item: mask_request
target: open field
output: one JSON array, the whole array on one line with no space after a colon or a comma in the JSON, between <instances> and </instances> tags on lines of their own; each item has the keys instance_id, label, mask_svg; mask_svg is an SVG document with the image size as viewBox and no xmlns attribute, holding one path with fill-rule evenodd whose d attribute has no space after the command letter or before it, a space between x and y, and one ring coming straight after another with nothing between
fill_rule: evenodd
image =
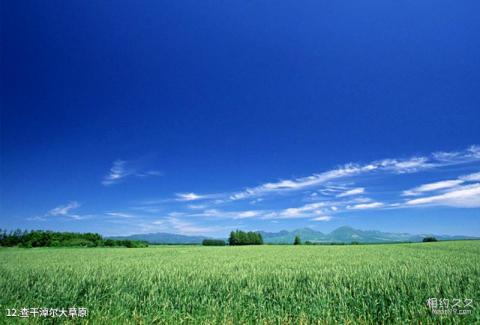
<instances>
[{"instance_id":1,"label":"open field","mask_svg":"<svg viewBox=\"0 0 480 325\"><path fill-rule=\"evenodd\" d=\"M338 322L346 324L371 323L457 323L472 324L480 322L480 241L462 241L413 244L341 246L256 246L234 247L164 246L135 249L119 248L78 248L0 249L0 304L2 311L0 323L26 323L24 318L6 316L6 308L41 307L55 308L88 307L88 316L80 321L87 324L220 323L331 323ZM428 298L449 299L451 305L455 299L474 299L470 315L433 315L426 303ZM29 317L29 323L40 322L40 318ZM63 317L61 322L74 323L71 318Z\"/></svg>"}]
</instances>

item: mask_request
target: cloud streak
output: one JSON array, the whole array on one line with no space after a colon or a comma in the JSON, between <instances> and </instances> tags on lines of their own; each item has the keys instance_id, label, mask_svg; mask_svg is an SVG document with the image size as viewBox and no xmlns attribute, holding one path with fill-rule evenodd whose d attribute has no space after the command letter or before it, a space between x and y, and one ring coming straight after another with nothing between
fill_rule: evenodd
<instances>
[{"instance_id":1,"label":"cloud streak","mask_svg":"<svg viewBox=\"0 0 480 325\"><path fill-rule=\"evenodd\" d=\"M201 195L191 192L189 193L177 193L175 194L177 198L176 200L181 201L194 201L208 198L208 196L206 195Z\"/></svg>"},{"instance_id":2,"label":"cloud streak","mask_svg":"<svg viewBox=\"0 0 480 325\"><path fill-rule=\"evenodd\" d=\"M71 201L67 203L68 204L58 206L52 209L45 215L46 217L50 216L59 217L66 217L71 219L80 220L85 218L87 216L81 216L77 214L73 214L72 211L80 207L82 205L75 201Z\"/></svg>"},{"instance_id":3,"label":"cloud streak","mask_svg":"<svg viewBox=\"0 0 480 325\"><path fill-rule=\"evenodd\" d=\"M427 192L431 192L453 188L465 183L468 182L480 181L480 172L475 173L461 176L456 179L448 180L444 180L436 182L424 184L414 188L402 192L402 196L418 196Z\"/></svg>"},{"instance_id":4,"label":"cloud streak","mask_svg":"<svg viewBox=\"0 0 480 325\"><path fill-rule=\"evenodd\" d=\"M467 208L476 208L480 207L480 183L474 183L476 184L467 185L455 188L442 194L419 198L410 200L405 203L409 206L428 205L434 205L454 207Z\"/></svg>"},{"instance_id":5,"label":"cloud streak","mask_svg":"<svg viewBox=\"0 0 480 325\"><path fill-rule=\"evenodd\" d=\"M337 195L337 197L341 198L342 197L352 196L362 194L364 193L364 188L362 187L358 188L356 188L349 190L348 190Z\"/></svg>"},{"instance_id":6,"label":"cloud streak","mask_svg":"<svg viewBox=\"0 0 480 325\"><path fill-rule=\"evenodd\" d=\"M108 174L104 176L101 184L105 186L110 186L119 183L128 177L139 177L143 178L153 176L161 176L162 174L161 172L154 170L141 171L141 168L134 163L125 161L126 160L117 159L113 163Z\"/></svg>"},{"instance_id":7,"label":"cloud streak","mask_svg":"<svg viewBox=\"0 0 480 325\"><path fill-rule=\"evenodd\" d=\"M311 219L314 221L321 221L325 222L329 221L334 217L328 216L321 216Z\"/></svg>"},{"instance_id":8,"label":"cloud streak","mask_svg":"<svg viewBox=\"0 0 480 325\"><path fill-rule=\"evenodd\" d=\"M372 203L367 203L357 204L352 206L348 206L347 209L355 210L359 210L374 209L379 208L384 206L384 203L378 202L370 202Z\"/></svg>"},{"instance_id":9,"label":"cloud streak","mask_svg":"<svg viewBox=\"0 0 480 325\"><path fill-rule=\"evenodd\" d=\"M412 189L404 191L403 194L405 196L415 196L420 195L423 193L454 187L464 182L461 180L444 180L446 181L441 181L422 185Z\"/></svg>"},{"instance_id":10,"label":"cloud streak","mask_svg":"<svg viewBox=\"0 0 480 325\"><path fill-rule=\"evenodd\" d=\"M406 159L386 159L374 161L367 164L362 164L350 163L335 169L299 178L281 180L277 182L270 182L254 187L246 188L245 190L229 195L229 199L234 201L258 197L266 195L291 191L301 190L325 184L332 181L344 179L365 174L377 172L383 172L397 174L415 173L421 171L440 167L466 163L480 160L480 146L474 145L463 151L451 152L440 152L434 153L428 156L419 156ZM350 195L359 194L354 192L361 191L359 187ZM349 195L348 190L345 195Z\"/></svg>"}]
</instances>

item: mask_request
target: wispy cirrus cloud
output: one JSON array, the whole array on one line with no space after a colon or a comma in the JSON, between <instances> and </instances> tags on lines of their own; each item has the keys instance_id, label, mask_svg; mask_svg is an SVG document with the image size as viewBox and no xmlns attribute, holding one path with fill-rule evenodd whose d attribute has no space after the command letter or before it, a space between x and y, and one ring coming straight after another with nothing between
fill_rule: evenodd
<instances>
[{"instance_id":1,"label":"wispy cirrus cloud","mask_svg":"<svg viewBox=\"0 0 480 325\"><path fill-rule=\"evenodd\" d=\"M134 214L121 212L106 212L105 215L114 217L127 218L133 218L138 217Z\"/></svg>"},{"instance_id":2,"label":"wispy cirrus cloud","mask_svg":"<svg viewBox=\"0 0 480 325\"><path fill-rule=\"evenodd\" d=\"M207 209L201 212L193 213L189 214L189 216L198 217L208 217L219 218L238 219L242 219L258 217L263 216L266 212L263 210L248 210L232 211L228 211L216 209Z\"/></svg>"},{"instance_id":3,"label":"wispy cirrus cloud","mask_svg":"<svg viewBox=\"0 0 480 325\"><path fill-rule=\"evenodd\" d=\"M460 176L459 179L465 182L469 182L480 181L480 172L476 172L478 173L474 173L467 175Z\"/></svg>"},{"instance_id":4,"label":"wispy cirrus cloud","mask_svg":"<svg viewBox=\"0 0 480 325\"><path fill-rule=\"evenodd\" d=\"M465 150L461 151L453 151L447 152L443 151L432 153L433 160L434 159L445 164L454 164L463 163L480 159L480 145L472 145Z\"/></svg>"},{"instance_id":5,"label":"wispy cirrus cloud","mask_svg":"<svg viewBox=\"0 0 480 325\"><path fill-rule=\"evenodd\" d=\"M70 215L70 211L80 207L80 204L76 201L71 201L67 203L68 204L58 206L52 209L48 212L49 215L54 216L66 216Z\"/></svg>"},{"instance_id":6,"label":"wispy cirrus cloud","mask_svg":"<svg viewBox=\"0 0 480 325\"><path fill-rule=\"evenodd\" d=\"M199 210L204 209L208 207L208 205L202 204L191 204L187 205L187 208L190 209L195 210Z\"/></svg>"},{"instance_id":7,"label":"wispy cirrus cloud","mask_svg":"<svg viewBox=\"0 0 480 325\"><path fill-rule=\"evenodd\" d=\"M364 203L358 204L351 206L347 206L347 209L356 210L362 210L379 208L384 206L384 203L380 202L373 202L369 203Z\"/></svg>"},{"instance_id":8,"label":"wispy cirrus cloud","mask_svg":"<svg viewBox=\"0 0 480 325\"><path fill-rule=\"evenodd\" d=\"M327 205L323 202L316 202L293 208L287 208L282 210L278 212L271 213L268 217L272 218L282 218L286 219L291 218L303 218L324 213L322 209Z\"/></svg>"},{"instance_id":9,"label":"wispy cirrus cloud","mask_svg":"<svg viewBox=\"0 0 480 325\"><path fill-rule=\"evenodd\" d=\"M113 185L119 183L128 177L139 177L160 176L163 174L159 171L155 170L142 170L138 162L130 162L125 160L117 159L113 163L108 174L104 176L102 181L102 185L107 186Z\"/></svg>"},{"instance_id":10,"label":"wispy cirrus cloud","mask_svg":"<svg viewBox=\"0 0 480 325\"><path fill-rule=\"evenodd\" d=\"M423 194L427 192L430 192L447 189L451 188L456 187L464 183L469 182L480 181L480 172L470 174L461 176L456 179L444 180L436 182L424 184L408 190L403 191L402 196L418 196Z\"/></svg>"},{"instance_id":11,"label":"wispy cirrus cloud","mask_svg":"<svg viewBox=\"0 0 480 325\"><path fill-rule=\"evenodd\" d=\"M278 182L270 183L266 183L257 187L249 188L241 192L234 193L230 197L231 200L238 200L274 193L304 189L313 186L325 183L331 180L342 178L344 177L356 175L376 167L368 165L366 166L358 166L351 163L340 168L322 173L291 180L282 180Z\"/></svg>"},{"instance_id":12,"label":"wispy cirrus cloud","mask_svg":"<svg viewBox=\"0 0 480 325\"><path fill-rule=\"evenodd\" d=\"M194 223L174 217L169 217L164 220L160 220L163 224L167 223L170 229L173 229L175 232L186 235L208 235L220 232L231 229L231 227L213 226L206 226L198 225Z\"/></svg>"},{"instance_id":13,"label":"wispy cirrus cloud","mask_svg":"<svg viewBox=\"0 0 480 325\"><path fill-rule=\"evenodd\" d=\"M114 161L109 173L106 175L102 181L102 184L106 186L115 184L122 180L124 178L128 176L133 172L127 169L127 162L122 160L117 160L115 161Z\"/></svg>"},{"instance_id":14,"label":"wispy cirrus cloud","mask_svg":"<svg viewBox=\"0 0 480 325\"><path fill-rule=\"evenodd\" d=\"M334 217L323 215L325 216L322 216L316 217L310 220L317 221L322 221L326 222L332 220L333 218Z\"/></svg>"},{"instance_id":15,"label":"wispy cirrus cloud","mask_svg":"<svg viewBox=\"0 0 480 325\"><path fill-rule=\"evenodd\" d=\"M447 191L441 194L430 196L409 200L405 204L409 206L430 205L445 206L465 208L476 208L480 207L480 183L475 183L473 184L465 185L454 188Z\"/></svg>"},{"instance_id":16,"label":"wispy cirrus cloud","mask_svg":"<svg viewBox=\"0 0 480 325\"><path fill-rule=\"evenodd\" d=\"M301 190L325 184L329 182L353 177L365 174L377 172L383 172L395 174L401 174L414 173L425 170L447 166L466 163L480 160L480 146L473 145L463 151L451 152L438 152L425 156L417 156L406 159L394 158L379 160L364 164L349 163L335 169L299 178L281 180L277 182L269 182L255 187L251 187L239 192L228 195L230 200L239 200L253 198L275 193L280 193L290 191ZM357 188L356 191L361 191Z\"/></svg>"},{"instance_id":17,"label":"wispy cirrus cloud","mask_svg":"<svg viewBox=\"0 0 480 325\"><path fill-rule=\"evenodd\" d=\"M82 206L79 202L75 201L70 201L65 204L59 205L51 209L42 215L35 216L26 218L26 220L31 221L51 221L57 218L65 218L65 219L78 221L92 218L98 215L93 214L80 214L75 211Z\"/></svg>"},{"instance_id":18,"label":"wispy cirrus cloud","mask_svg":"<svg viewBox=\"0 0 480 325\"><path fill-rule=\"evenodd\" d=\"M365 190L363 187L358 187L360 188L356 188L349 190L345 191L337 195L337 197L341 198L342 197L352 196L362 194L366 191Z\"/></svg>"},{"instance_id":19,"label":"wispy cirrus cloud","mask_svg":"<svg viewBox=\"0 0 480 325\"><path fill-rule=\"evenodd\" d=\"M297 223L306 220L324 222L353 213L361 215L362 211L379 209L384 210L431 206L446 206L464 208L480 207L480 172L476 172L422 184L414 181L447 171L449 176L456 170L475 172L476 162L480 161L480 150L478 146L472 146L466 150L449 153L444 152L404 159L399 158L378 160L363 164L349 163L337 168L308 176L264 183L244 190L220 193L178 192L173 197L144 201L132 201L133 206L111 208L97 215L112 223L135 227L141 227L141 231L173 231L179 233L202 234L222 232L217 226L227 223L232 227L232 222L255 224L263 222ZM138 166L122 160L116 160L104 181L104 185L115 184L129 177L144 177L156 173L142 172ZM79 220L91 217L91 215L80 215L75 212L81 206L76 200L50 210L43 218L58 216ZM424 170L429 172L419 177L405 174L417 173ZM470 165L452 168L448 167L466 163ZM409 184L410 188L399 188L400 184Z\"/></svg>"},{"instance_id":20,"label":"wispy cirrus cloud","mask_svg":"<svg viewBox=\"0 0 480 325\"><path fill-rule=\"evenodd\" d=\"M208 198L208 196L206 195L201 195L191 192L189 193L177 193L175 194L177 198L175 198L179 201L194 201Z\"/></svg>"},{"instance_id":21,"label":"wispy cirrus cloud","mask_svg":"<svg viewBox=\"0 0 480 325\"><path fill-rule=\"evenodd\" d=\"M82 215L72 213L72 211L80 207L82 205L76 201L71 201L66 204L58 206L50 210L45 216L66 217L72 219L79 220L84 219L89 216L80 216Z\"/></svg>"},{"instance_id":22,"label":"wispy cirrus cloud","mask_svg":"<svg viewBox=\"0 0 480 325\"><path fill-rule=\"evenodd\" d=\"M303 206L272 210L273 209L247 210L230 210L228 211L216 209L207 209L201 212L186 214L190 217L203 217L229 219L249 219L253 218L258 219L287 219L310 218L325 215L325 211L330 207L329 204L322 202L304 204ZM330 212L337 211L333 209L329 209Z\"/></svg>"},{"instance_id":23,"label":"wispy cirrus cloud","mask_svg":"<svg viewBox=\"0 0 480 325\"><path fill-rule=\"evenodd\" d=\"M446 181L441 181L432 183L424 184L422 185L409 190L404 191L403 194L405 196L417 196L422 194L423 193L454 187L464 182L461 180L444 180Z\"/></svg>"}]
</instances>

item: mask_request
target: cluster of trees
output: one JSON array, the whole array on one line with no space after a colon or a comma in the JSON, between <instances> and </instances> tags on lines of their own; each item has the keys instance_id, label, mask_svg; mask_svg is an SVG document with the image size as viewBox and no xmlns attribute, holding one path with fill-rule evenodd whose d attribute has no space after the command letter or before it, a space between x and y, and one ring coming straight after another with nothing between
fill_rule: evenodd
<instances>
[{"instance_id":1,"label":"cluster of trees","mask_svg":"<svg viewBox=\"0 0 480 325\"><path fill-rule=\"evenodd\" d=\"M106 246L143 247L149 246L146 242L130 240L121 240L103 239L101 235L94 233L85 233L59 232L36 230L28 231L17 230L8 232L0 229L0 246L9 247L17 246L29 248L32 247L93 247Z\"/></svg>"},{"instance_id":2,"label":"cluster of trees","mask_svg":"<svg viewBox=\"0 0 480 325\"><path fill-rule=\"evenodd\" d=\"M224 240L218 239L205 239L202 241L202 245L207 246L225 246L226 244Z\"/></svg>"},{"instance_id":3,"label":"cluster of trees","mask_svg":"<svg viewBox=\"0 0 480 325\"><path fill-rule=\"evenodd\" d=\"M229 245L233 246L238 245L262 245L263 243L263 239L260 233L256 232L246 232L238 230L234 231L233 230L230 234L229 241Z\"/></svg>"},{"instance_id":4,"label":"cluster of trees","mask_svg":"<svg viewBox=\"0 0 480 325\"><path fill-rule=\"evenodd\" d=\"M438 240L434 237L426 237L421 241L426 242L437 242Z\"/></svg>"}]
</instances>

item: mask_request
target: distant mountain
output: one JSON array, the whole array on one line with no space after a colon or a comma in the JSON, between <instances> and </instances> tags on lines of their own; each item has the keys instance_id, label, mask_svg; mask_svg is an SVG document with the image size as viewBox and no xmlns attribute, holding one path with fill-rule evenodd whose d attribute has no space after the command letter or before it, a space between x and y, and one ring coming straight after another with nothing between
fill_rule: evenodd
<instances>
[{"instance_id":1,"label":"distant mountain","mask_svg":"<svg viewBox=\"0 0 480 325\"><path fill-rule=\"evenodd\" d=\"M406 233L393 233L370 230L365 231L352 228L347 226L343 226L327 234L307 228L299 229L290 232L286 231L282 231L277 233L271 233L261 232L265 242L270 243L293 243L295 236L299 235L303 242L308 241L320 243L348 243L352 242L371 243L404 242L418 242L422 241L424 237L433 236L440 240L479 239L478 237L462 236L435 235L431 234L426 234L414 235Z\"/></svg>"},{"instance_id":2,"label":"distant mountain","mask_svg":"<svg viewBox=\"0 0 480 325\"><path fill-rule=\"evenodd\" d=\"M349 243L353 242L368 243L410 242L418 242L422 241L424 237L434 236L439 240L452 240L475 239L480 239L480 237L425 234L414 235L407 233L394 233L371 230L360 230L346 226L342 226L327 234L308 228L303 228L290 231L283 230L279 232L270 232L260 231L265 243L282 244L293 243L295 236L299 236L303 242L308 241L316 243ZM152 233L148 234L139 234L127 236L108 237L112 239L125 239L146 241L153 244L198 244L208 237L202 236L191 236L167 233Z\"/></svg>"},{"instance_id":3,"label":"distant mountain","mask_svg":"<svg viewBox=\"0 0 480 325\"><path fill-rule=\"evenodd\" d=\"M302 228L290 232L284 230L277 233L267 232L260 231L264 240L264 242L269 243L293 243L295 237L299 235L302 241L321 241L325 239L325 235L321 232L313 230L309 228Z\"/></svg>"},{"instance_id":4,"label":"distant mountain","mask_svg":"<svg viewBox=\"0 0 480 325\"><path fill-rule=\"evenodd\" d=\"M107 237L113 239L122 239L137 240L146 241L153 244L198 244L202 242L207 237L199 236L191 236L175 234L167 233L150 233L146 234L138 234L127 236L121 236Z\"/></svg>"}]
</instances>

